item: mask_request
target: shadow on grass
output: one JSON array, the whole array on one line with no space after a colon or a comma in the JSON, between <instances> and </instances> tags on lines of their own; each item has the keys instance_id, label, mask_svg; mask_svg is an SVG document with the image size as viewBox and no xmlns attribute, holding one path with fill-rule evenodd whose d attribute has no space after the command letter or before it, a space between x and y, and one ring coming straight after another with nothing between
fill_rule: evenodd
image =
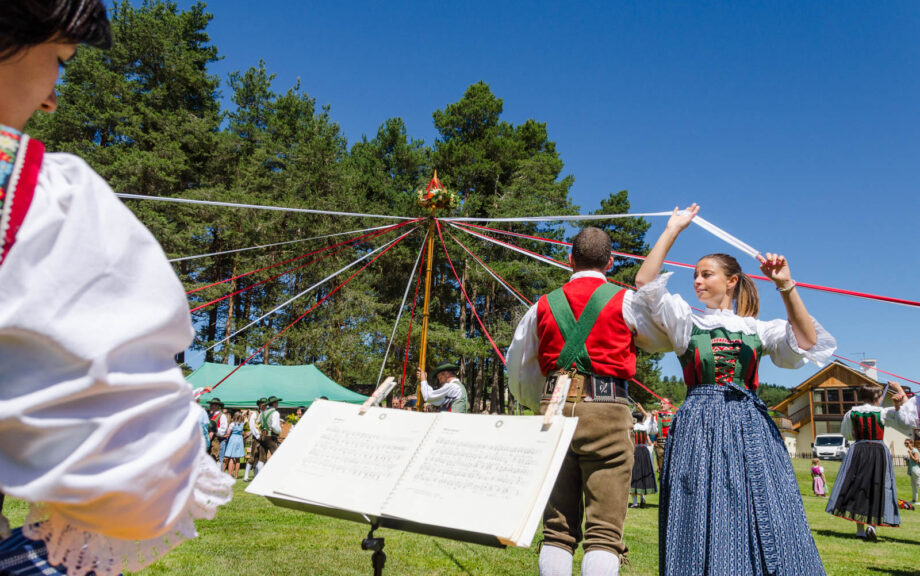
<instances>
[{"instance_id":1,"label":"shadow on grass","mask_svg":"<svg viewBox=\"0 0 920 576\"><path fill-rule=\"evenodd\" d=\"M916 540L911 540L891 537L887 531L884 527L880 530L885 530L885 532L878 532L878 543L892 542L894 543L914 545L920 545L920 541ZM835 538L840 538L857 540L855 533L846 533L824 529L813 530L814 534ZM912 574L916 576L917 572L913 572ZM891 530L896 530L892 528Z\"/></svg>"},{"instance_id":2,"label":"shadow on grass","mask_svg":"<svg viewBox=\"0 0 920 576\"><path fill-rule=\"evenodd\" d=\"M881 568L869 567L868 570L871 573L878 574L882 574L890 576L916 576L918 571L912 570L890 569L885 568Z\"/></svg>"},{"instance_id":3,"label":"shadow on grass","mask_svg":"<svg viewBox=\"0 0 920 576\"><path fill-rule=\"evenodd\" d=\"M439 542L435 542L435 547L439 550L460 570L465 574L469 576L473 576L473 573L469 571L469 569L459 562L455 556L449 551L443 547L441 545Z\"/></svg>"}]
</instances>

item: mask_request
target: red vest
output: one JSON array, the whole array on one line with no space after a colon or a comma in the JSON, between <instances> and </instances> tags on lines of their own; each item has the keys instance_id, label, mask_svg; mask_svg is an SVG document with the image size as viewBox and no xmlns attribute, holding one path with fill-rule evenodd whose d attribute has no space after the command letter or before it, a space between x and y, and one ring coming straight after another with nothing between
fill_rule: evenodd
<instances>
[{"instance_id":1,"label":"red vest","mask_svg":"<svg viewBox=\"0 0 920 576\"><path fill-rule=\"evenodd\" d=\"M596 375L611 376L629 380L635 375L636 365L636 355L632 335L623 318L622 308L625 290L621 290L610 301L601 312L585 344ZM546 296L542 296L537 303L537 333L539 341L538 355L541 371L544 376L557 369L555 363L565 344L552 313ZM583 277L569 282L563 286L563 291L576 319L578 319L594 291L604 280L593 277Z\"/></svg>"}]
</instances>

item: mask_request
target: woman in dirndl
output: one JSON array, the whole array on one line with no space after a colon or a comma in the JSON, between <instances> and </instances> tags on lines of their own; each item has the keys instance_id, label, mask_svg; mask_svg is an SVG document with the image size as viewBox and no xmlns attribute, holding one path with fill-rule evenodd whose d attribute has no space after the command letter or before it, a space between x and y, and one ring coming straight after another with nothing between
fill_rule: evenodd
<instances>
[{"instance_id":1,"label":"woman in dirndl","mask_svg":"<svg viewBox=\"0 0 920 576\"><path fill-rule=\"evenodd\" d=\"M632 497L632 503L628 506L632 508L640 507L644 508L646 504L645 495L657 493L657 485L650 453L648 448L650 435L657 434L657 426L651 416L640 404L636 403L637 412L632 413L635 421L633 429L634 457L630 488L630 493ZM641 498L641 502L637 502L637 498Z\"/></svg>"},{"instance_id":2,"label":"woman in dirndl","mask_svg":"<svg viewBox=\"0 0 920 576\"><path fill-rule=\"evenodd\" d=\"M767 354L778 367L795 368L809 361L825 365L837 346L832 336L808 315L783 256L768 253L761 261L761 271L775 283L787 310L788 320L758 321L759 302L757 290L733 257L719 253L705 256L696 264L693 287L706 310L696 314L680 296L670 294L665 287L670 274L659 275L661 265L679 233L688 226L699 209L695 204L683 212L674 211L665 230L637 275L637 297L666 336L667 346L678 354L688 389L687 398L674 417L665 451L659 512L660 574L670 576L724 575L729 574L795 576L824 575L824 569L808 525L793 468L785 444L764 403L756 396L759 360Z\"/></svg>"},{"instance_id":3,"label":"woman in dirndl","mask_svg":"<svg viewBox=\"0 0 920 576\"><path fill-rule=\"evenodd\" d=\"M851 409L845 414L841 426L841 434L850 441L855 441L847 452L833 486L826 511L835 516L856 522L857 537L873 541L877 539L876 528L880 526L900 526L900 519L895 478L891 456L884 442L884 431L887 423L901 428L895 408L884 408L880 406L885 394L885 388L875 384L863 384L858 391L858 397L862 404Z\"/></svg>"}]
</instances>

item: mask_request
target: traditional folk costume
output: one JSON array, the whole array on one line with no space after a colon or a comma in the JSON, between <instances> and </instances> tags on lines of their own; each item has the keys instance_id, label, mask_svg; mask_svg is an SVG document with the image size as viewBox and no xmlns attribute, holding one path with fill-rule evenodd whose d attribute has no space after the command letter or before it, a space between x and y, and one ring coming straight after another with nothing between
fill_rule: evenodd
<instances>
[{"instance_id":1,"label":"traditional folk costume","mask_svg":"<svg viewBox=\"0 0 920 576\"><path fill-rule=\"evenodd\" d=\"M243 438L244 423L232 423L229 428L229 436L224 457L228 459L237 459L245 456L245 448Z\"/></svg>"},{"instance_id":2,"label":"traditional folk costume","mask_svg":"<svg viewBox=\"0 0 920 576\"><path fill-rule=\"evenodd\" d=\"M656 423L658 428L658 432L655 443L656 463L660 481L661 472L663 468L663 464L665 448L673 419L675 413L668 411L657 411L655 414Z\"/></svg>"},{"instance_id":3,"label":"traditional folk costume","mask_svg":"<svg viewBox=\"0 0 920 576\"><path fill-rule=\"evenodd\" d=\"M637 495L653 494L657 492L657 485L648 446L650 440L649 436L657 433L657 427L650 415L641 422L634 424L632 437L635 448L630 490L630 494Z\"/></svg>"},{"instance_id":4,"label":"traditional folk costume","mask_svg":"<svg viewBox=\"0 0 920 576\"><path fill-rule=\"evenodd\" d=\"M816 466L812 466L811 471L813 478L813 491L815 495L823 497L826 496L826 488L824 480L824 467L817 465Z\"/></svg>"},{"instance_id":5,"label":"traditional folk costume","mask_svg":"<svg viewBox=\"0 0 920 576\"><path fill-rule=\"evenodd\" d=\"M261 462L267 462L279 447L279 442L278 438L282 431L280 419L280 414L275 407L270 407L263 411L259 418L260 440L261 447L259 456ZM274 397L269 399L270 403L273 401ZM279 399L274 401L281 401Z\"/></svg>"},{"instance_id":6,"label":"traditional folk costume","mask_svg":"<svg viewBox=\"0 0 920 576\"><path fill-rule=\"evenodd\" d=\"M613 287L600 272L582 271L574 274L563 287L541 298L525 315L517 326L507 357L510 391L524 406L545 411L558 374L575 370L564 414L579 417L576 431L544 513L544 554L548 546L565 551L569 560L582 538L586 562L593 551L607 551L622 560L628 549L622 538L627 506L629 480L633 465L632 418L627 404L627 381L634 376L636 364L634 333L640 346L646 347L641 339L646 333L658 332L648 315L636 314L633 293Z\"/></svg>"},{"instance_id":7,"label":"traditional folk costume","mask_svg":"<svg viewBox=\"0 0 920 576\"><path fill-rule=\"evenodd\" d=\"M846 453L837 476L825 511L842 518L873 526L900 526L900 519L895 478L891 456L884 442L884 431L886 424L899 425L895 409L865 404L853 408L846 413L841 424L841 434L850 441L855 441Z\"/></svg>"},{"instance_id":8,"label":"traditional folk costume","mask_svg":"<svg viewBox=\"0 0 920 576\"><path fill-rule=\"evenodd\" d=\"M796 576L825 574L808 526L796 478L782 438L762 401L756 395L759 359L768 354L778 367L797 368L808 360L824 366L836 348L833 337L814 321L819 340L809 351L799 349L790 324L784 320L765 321L739 316L729 310L711 310L696 315L681 297L666 292L667 273L637 291L637 300L643 303L670 339L670 348L677 352L688 388L687 399L675 415L667 444L661 482L660 519L660 574L681 576L734 574Z\"/></svg>"},{"instance_id":9,"label":"traditional folk costume","mask_svg":"<svg viewBox=\"0 0 920 576\"><path fill-rule=\"evenodd\" d=\"M446 382L444 385L437 389L430 386L427 380L423 380L420 384L423 400L437 407L439 412L444 412L467 413L469 406L468 394L466 389L459 379L455 377ZM448 369L457 370L456 366L444 364L438 367L432 372L431 377L433 380L439 372L444 369Z\"/></svg>"},{"instance_id":10,"label":"traditional folk costume","mask_svg":"<svg viewBox=\"0 0 920 576\"><path fill-rule=\"evenodd\" d=\"M260 425L259 424L261 417L261 403L260 410L251 412L249 416L248 425L251 439L249 455L247 459L244 477L244 481L248 481L250 472L254 466L256 468L253 474L255 476L260 468L258 464L265 461L262 457Z\"/></svg>"},{"instance_id":11,"label":"traditional folk costume","mask_svg":"<svg viewBox=\"0 0 920 576\"><path fill-rule=\"evenodd\" d=\"M232 483L204 452L199 409L173 357L191 343L193 332L184 291L156 240L116 198L106 183L78 157L65 154L43 154L42 144L8 128L0 127L0 370L0 490L32 505L25 525L0 542L0 573L80 576L90 571L107 576L125 569L137 571L195 534L194 518L212 518L217 506L230 500Z\"/></svg>"}]
</instances>

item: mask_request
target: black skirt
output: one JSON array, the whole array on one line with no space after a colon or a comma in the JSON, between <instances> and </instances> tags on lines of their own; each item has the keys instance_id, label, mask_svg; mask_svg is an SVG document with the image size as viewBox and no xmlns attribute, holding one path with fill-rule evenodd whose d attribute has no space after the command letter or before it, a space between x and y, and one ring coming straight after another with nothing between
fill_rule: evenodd
<instances>
[{"instance_id":1,"label":"black skirt","mask_svg":"<svg viewBox=\"0 0 920 576\"><path fill-rule=\"evenodd\" d=\"M901 524L896 504L897 498L891 459L887 447L881 442L869 441L855 442L846 455L833 487L826 511L831 514L850 520L877 526L896 526Z\"/></svg>"},{"instance_id":2,"label":"black skirt","mask_svg":"<svg viewBox=\"0 0 920 576\"><path fill-rule=\"evenodd\" d=\"M635 447L634 462L630 490L630 494L652 494L657 492L657 485L651 458L648 448L643 445Z\"/></svg>"}]
</instances>

